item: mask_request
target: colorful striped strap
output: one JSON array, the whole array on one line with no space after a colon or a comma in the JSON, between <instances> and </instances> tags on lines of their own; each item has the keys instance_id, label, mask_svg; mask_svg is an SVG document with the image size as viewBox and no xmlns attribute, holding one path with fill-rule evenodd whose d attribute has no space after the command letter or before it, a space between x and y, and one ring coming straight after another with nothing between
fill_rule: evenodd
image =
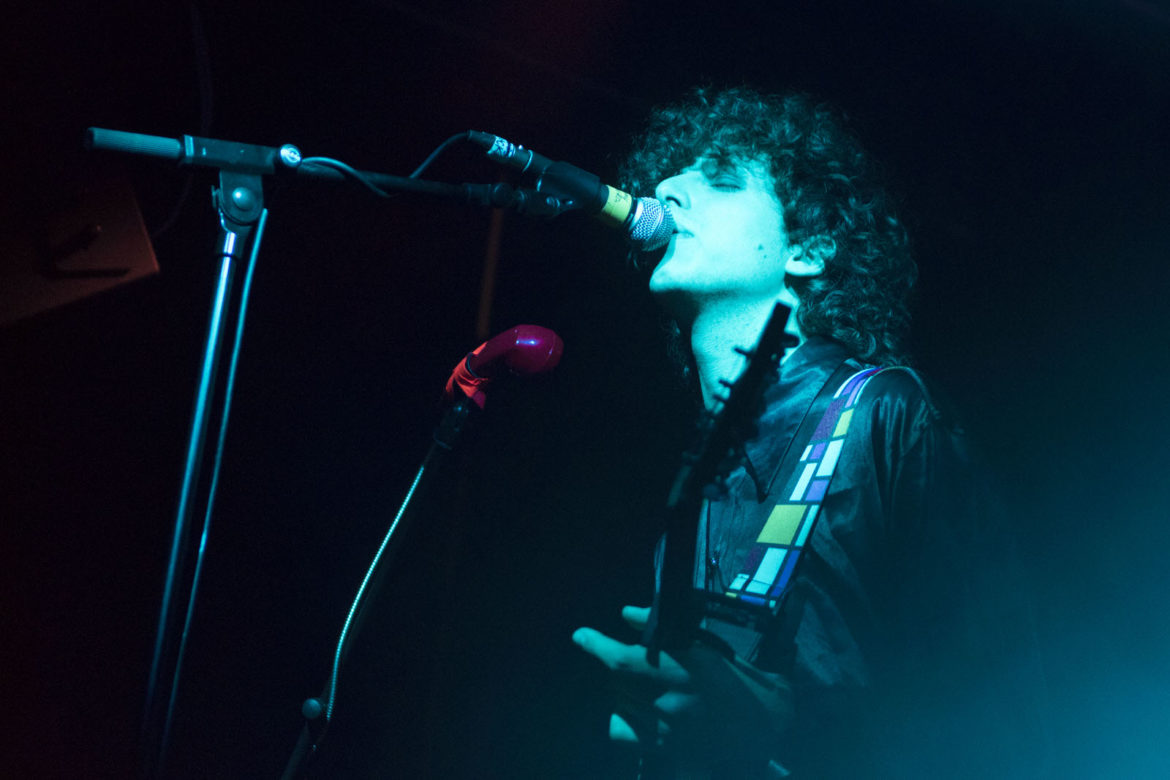
<instances>
[{"instance_id":1,"label":"colorful striped strap","mask_svg":"<svg viewBox=\"0 0 1170 780\"><path fill-rule=\"evenodd\" d=\"M874 367L861 370L848 378L834 394L779 496L781 500L774 506L745 561L744 570L735 577L725 594L728 598L777 612L815 522L838 462L855 408L868 381L883 369Z\"/></svg>"}]
</instances>

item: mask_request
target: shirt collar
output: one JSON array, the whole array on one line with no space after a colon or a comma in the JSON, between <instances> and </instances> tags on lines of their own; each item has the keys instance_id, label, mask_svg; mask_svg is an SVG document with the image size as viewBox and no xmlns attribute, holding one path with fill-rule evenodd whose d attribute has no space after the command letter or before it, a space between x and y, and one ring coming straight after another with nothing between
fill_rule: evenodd
<instances>
[{"instance_id":1,"label":"shirt collar","mask_svg":"<svg viewBox=\"0 0 1170 780\"><path fill-rule=\"evenodd\" d=\"M758 420L756 436L743 445L750 466L746 471L755 482L757 495L766 496L772 478L793 440L801 423L821 389L839 367L849 357L845 348L836 341L820 337L809 337L780 365L778 379L764 391L764 411Z\"/></svg>"}]
</instances>

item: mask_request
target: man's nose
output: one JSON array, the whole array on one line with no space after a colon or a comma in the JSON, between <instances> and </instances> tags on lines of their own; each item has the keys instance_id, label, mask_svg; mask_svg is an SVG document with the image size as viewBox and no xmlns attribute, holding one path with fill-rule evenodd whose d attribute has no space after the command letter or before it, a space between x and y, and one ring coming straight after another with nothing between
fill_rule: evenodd
<instances>
[{"instance_id":1,"label":"man's nose","mask_svg":"<svg viewBox=\"0 0 1170 780\"><path fill-rule=\"evenodd\" d=\"M686 178L682 173L663 180L655 187L655 198L676 208L688 208L690 204L689 190L686 183Z\"/></svg>"}]
</instances>

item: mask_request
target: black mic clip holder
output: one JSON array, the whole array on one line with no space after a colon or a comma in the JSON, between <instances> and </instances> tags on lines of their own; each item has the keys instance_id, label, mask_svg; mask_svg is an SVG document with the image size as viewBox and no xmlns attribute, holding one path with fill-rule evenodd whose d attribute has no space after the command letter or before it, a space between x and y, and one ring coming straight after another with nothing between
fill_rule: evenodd
<instances>
[{"instance_id":1,"label":"black mic clip holder","mask_svg":"<svg viewBox=\"0 0 1170 780\"><path fill-rule=\"evenodd\" d=\"M570 211L581 210L588 212L600 212L606 203L607 189L601 182L600 178L568 163L552 162L541 170L533 188L516 188L512 193L510 206L519 213L545 218L551 218Z\"/></svg>"},{"instance_id":2,"label":"black mic clip holder","mask_svg":"<svg viewBox=\"0 0 1170 780\"><path fill-rule=\"evenodd\" d=\"M332 180L355 178L384 197L387 190L428 195L468 204L512 208L539 216L553 216L567 210L557 199L501 184L449 184L356 170L329 158L304 158L298 148L290 144L273 147L185 135L178 139L100 128L87 129L85 148L170 160L179 165L218 169L218 184L211 189L219 224L214 256L219 266L196 391L195 402L148 686L144 723L144 775L149 778L163 775L180 672L202 564L204 545L198 545L194 562L189 554L194 541L193 519L203 517L203 535L210 527L218 464L226 431L235 361L242 333L250 276L239 284L239 266L245 261L250 270L255 265L267 217L263 189L264 176L285 175ZM236 322L234 349L224 352L228 324ZM305 702L305 715L311 723L315 699ZM219 432L215 448L206 446L209 432ZM185 617L177 608L186 601Z\"/></svg>"}]
</instances>

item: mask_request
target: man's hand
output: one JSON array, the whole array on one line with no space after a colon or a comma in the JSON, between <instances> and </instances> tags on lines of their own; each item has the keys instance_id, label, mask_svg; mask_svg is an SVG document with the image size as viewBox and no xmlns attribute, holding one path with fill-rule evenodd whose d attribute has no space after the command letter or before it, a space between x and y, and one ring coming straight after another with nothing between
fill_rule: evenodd
<instances>
[{"instance_id":1,"label":"man's hand","mask_svg":"<svg viewBox=\"0 0 1170 780\"><path fill-rule=\"evenodd\" d=\"M647 749L663 749L685 768L707 768L741 761L762 766L776 749L777 735L791 709L787 687L756 672L740 661L733 662L708 645L697 641L677 657L661 651L657 666L650 664L645 645L623 643L590 628L581 628L573 633L573 641L615 673L619 699L610 720L610 738L616 741L637 743ZM632 628L642 631L650 609L626 606L621 615Z\"/></svg>"},{"instance_id":2,"label":"man's hand","mask_svg":"<svg viewBox=\"0 0 1170 780\"><path fill-rule=\"evenodd\" d=\"M658 667L650 664L645 645L625 644L590 628L582 628L573 633L573 641L619 676L627 711L612 713L608 735L615 741L638 743L647 739L652 746L671 733L671 723L689 715L694 716L700 704L697 696L690 692L691 674L666 652L660 653ZM651 608L626 606L622 610L622 617L634 630L641 632L645 627ZM636 730L631 720L639 722ZM650 699L655 691L661 693Z\"/></svg>"}]
</instances>

